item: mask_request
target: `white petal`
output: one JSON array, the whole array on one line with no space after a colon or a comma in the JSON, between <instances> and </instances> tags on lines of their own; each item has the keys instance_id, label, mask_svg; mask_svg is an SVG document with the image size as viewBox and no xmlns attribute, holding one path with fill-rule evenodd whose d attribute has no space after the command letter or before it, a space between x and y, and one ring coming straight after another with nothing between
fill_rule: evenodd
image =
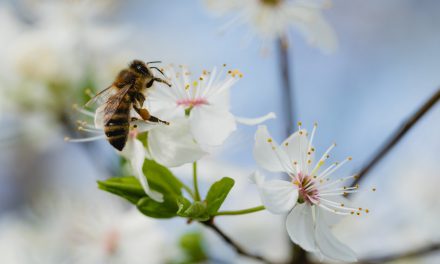
<instances>
[{"instance_id":1,"label":"white petal","mask_svg":"<svg viewBox=\"0 0 440 264\"><path fill-rule=\"evenodd\" d=\"M100 129L104 129L104 122L103 124L104 117L105 103L97 108L95 112L95 116L94 120L95 128Z\"/></svg>"},{"instance_id":2,"label":"white petal","mask_svg":"<svg viewBox=\"0 0 440 264\"><path fill-rule=\"evenodd\" d=\"M300 6L293 4L289 7L285 9L290 19L293 26L297 27L299 31L303 34L306 39L308 43L318 48L323 52L328 54L333 52L337 49L338 43L336 35L333 29L327 22L322 15L320 10L315 8Z\"/></svg>"},{"instance_id":3,"label":"white petal","mask_svg":"<svg viewBox=\"0 0 440 264\"><path fill-rule=\"evenodd\" d=\"M145 149L143 145L140 141L130 135L126 145L121 153L130 163L132 168L133 172L140 182L145 192L148 196L154 200L159 202L163 202L163 195L160 193L150 189L147 179L143 172L143 166L145 159Z\"/></svg>"},{"instance_id":4,"label":"white petal","mask_svg":"<svg viewBox=\"0 0 440 264\"><path fill-rule=\"evenodd\" d=\"M194 107L191 111L189 120L191 125L191 131L196 141L201 144L205 145L214 146L222 144L227 137L236 129L236 124L234 116L226 109L221 107L210 105L201 105L203 106Z\"/></svg>"},{"instance_id":5,"label":"white petal","mask_svg":"<svg viewBox=\"0 0 440 264\"><path fill-rule=\"evenodd\" d=\"M287 181L279 180L264 181L264 177L257 171L250 177L257 185L260 196L263 204L267 210L275 214L281 214L289 212L295 205L297 201L298 197L298 191L296 187L293 183Z\"/></svg>"},{"instance_id":6,"label":"white petal","mask_svg":"<svg viewBox=\"0 0 440 264\"><path fill-rule=\"evenodd\" d=\"M146 132L158 127L159 126L165 126L165 125L161 123L147 122L149 121L139 120L135 120L130 123L130 125L135 126L139 134L140 133Z\"/></svg>"},{"instance_id":7,"label":"white petal","mask_svg":"<svg viewBox=\"0 0 440 264\"><path fill-rule=\"evenodd\" d=\"M304 203L302 204L297 204L288 216L286 220L286 227L289 235L292 241L297 244L305 250L315 252L317 249L314 238L314 224L311 205Z\"/></svg>"},{"instance_id":8,"label":"white petal","mask_svg":"<svg viewBox=\"0 0 440 264\"><path fill-rule=\"evenodd\" d=\"M313 162L314 158L314 152L311 152L311 155L307 155L308 151L308 147L309 141L306 135L307 131L303 129L294 133L285 140L282 144L282 146L285 150L288 155L290 160L298 162L300 167L300 171L302 172L306 171L307 161L310 160Z\"/></svg>"},{"instance_id":9,"label":"white petal","mask_svg":"<svg viewBox=\"0 0 440 264\"><path fill-rule=\"evenodd\" d=\"M266 126L263 125L259 126L255 135L255 143L253 153L255 159L259 166L260 166L267 170L274 172L285 172L289 170L286 168L288 161L285 151L281 150L275 140L271 136L268 131Z\"/></svg>"},{"instance_id":10,"label":"white petal","mask_svg":"<svg viewBox=\"0 0 440 264\"><path fill-rule=\"evenodd\" d=\"M239 123L246 125L257 125L262 123L268 120L276 118L276 117L275 113L271 112L263 116L255 118L251 118L235 117L236 121Z\"/></svg>"},{"instance_id":11,"label":"white petal","mask_svg":"<svg viewBox=\"0 0 440 264\"><path fill-rule=\"evenodd\" d=\"M160 164L170 167L178 166L198 160L206 154L194 140L190 132L189 123L187 118L177 118L179 119L170 120L170 126L160 126L150 131L148 137L148 147L151 157Z\"/></svg>"},{"instance_id":12,"label":"white petal","mask_svg":"<svg viewBox=\"0 0 440 264\"><path fill-rule=\"evenodd\" d=\"M315 237L317 245L324 256L331 259L336 260L348 262L353 262L357 261L356 253L346 245L339 241L331 232L329 227L324 218L322 214L322 209L318 209L316 217L316 230Z\"/></svg>"}]
</instances>

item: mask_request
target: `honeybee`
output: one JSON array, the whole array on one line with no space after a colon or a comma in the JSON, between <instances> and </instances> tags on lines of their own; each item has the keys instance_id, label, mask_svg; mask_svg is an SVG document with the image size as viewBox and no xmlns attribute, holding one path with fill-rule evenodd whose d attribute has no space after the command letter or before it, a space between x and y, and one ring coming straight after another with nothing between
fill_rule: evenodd
<instances>
[{"instance_id":1,"label":"honeybee","mask_svg":"<svg viewBox=\"0 0 440 264\"><path fill-rule=\"evenodd\" d=\"M110 144L115 148L120 151L124 148L127 140L130 127L130 121L138 119L130 115L132 108L143 120L153 122L169 125L169 123L151 115L147 109L143 107L146 98L145 91L152 86L154 82L160 82L172 87L166 80L154 76L152 70L155 69L163 75L163 73L159 68L148 65L154 63L159 63L159 61L149 62L145 63L139 60L134 60L129 65L129 67L120 71L112 85L100 92L89 101L86 106L98 100L104 102L103 111L104 116L103 121L105 134Z\"/></svg>"}]
</instances>

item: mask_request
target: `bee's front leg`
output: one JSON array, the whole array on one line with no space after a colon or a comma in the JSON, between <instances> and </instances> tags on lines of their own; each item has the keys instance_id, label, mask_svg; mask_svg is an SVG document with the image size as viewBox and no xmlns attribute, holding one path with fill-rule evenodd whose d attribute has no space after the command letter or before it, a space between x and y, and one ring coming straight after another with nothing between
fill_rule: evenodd
<instances>
[{"instance_id":1,"label":"bee's front leg","mask_svg":"<svg viewBox=\"0 0 440 264\"><path fill-rule=\"evenodd\" d=\"M155 77L156 78L154 78L149 82L146 84L146 88L150 88L156 80L157 83L158 82L163 83L169 86L170 88L171 86L171 84L167 81L163 79Z\"/></svg>"}]
</instances>

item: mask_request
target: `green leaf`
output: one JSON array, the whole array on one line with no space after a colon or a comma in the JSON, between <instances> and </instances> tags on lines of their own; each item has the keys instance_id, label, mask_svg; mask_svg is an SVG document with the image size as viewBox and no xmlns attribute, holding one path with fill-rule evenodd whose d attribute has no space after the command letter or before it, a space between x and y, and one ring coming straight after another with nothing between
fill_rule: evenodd
<instances>
[{"instance_id":1,"label":"green leaf","mask_svg":"<svg viewBox=\"0 0 440 264\"><path fill-rule=\"evenodd\" d=\"M182 194L181 190L183 185L181 181L175 177L171 171L167 168L151 160L145 160L143 167L143 171L146 176L151 187L156 190L164 194L173 194L179 196Z\"/></svg>"},{"instance_id":2,"label":"green leaf","mask_svg":"<svg viewBox=\"0 0 440 264\"><path fill-rule=\"evenodd\" d=\"M126 199L133 204L137 204L140 199L146 196L144 191L138 180L134 177L121 177L108 179L104 181L98 181L98 188L105 191L112 193Z\"/></svg>"},{"instance_id":3,"label":"green leaf","mask_svg":"<svg viewBox=\"0 0 440 264\"><path fill-rule=\"evenodd\" d=\"M215 182L210 188L208 192L207 196L205 200L207 207L208 214L212 216L216 213L217 213L227 196L234 185L234 180L228 177L224 177L219 181Z\"/></svg>"},{"instance_id":4,"label":"green leaf","mask_svg":"<svg viewBox=\"0 0 440 264\"><path fill-rule=\"evenodd\" d=\"M139 200L137 207L140 212L147 216L155 218L171 218L177 216L178 206L176 201L178 197L172 195L166 196L165 194L163 203L157 202L146 196Z\"/></svg>"},{"instance_id":5,"label":"green leaf","mask_svg":"<svg viewBox=\"0 0 440 264\"><path fill-rule=\"evenodd\" d=\"M185 256L185 260L181 263L200 263L207 260L207 253L206 255L205 250L203 247L203 237L201 233L197 232L191 232L183 235L180 239L179 244L183 251Z\"/></svg>"}]
</instances>

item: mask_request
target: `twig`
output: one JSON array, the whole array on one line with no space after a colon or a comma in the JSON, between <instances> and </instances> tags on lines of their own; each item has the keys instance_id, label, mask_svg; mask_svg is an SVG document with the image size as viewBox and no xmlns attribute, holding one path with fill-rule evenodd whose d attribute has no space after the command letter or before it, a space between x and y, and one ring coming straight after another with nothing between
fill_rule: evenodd
<instances>
[{"instance_id":1,"label":"twig","mask_svg":"<svg viewBox=\"0 0 440 264\"><path fill-rule=\"evenodd\" d=\"M294 91L292 81L290 77L289 49L288 38L284 36L279 38L277 43L279 56L278 57L280 66L282 83L283 89L282 97L283 105L283 112L286 116L286 123L287 125L285 133L286 138L294 131L295 125L295 120L294 113L295 109L294 104L294 97L293 99ZM306 263L307 257L307 253L301 248L296 245L292 245L292 258L288 263L295 264L301 264Z\"/></svg>"},{"instance_id":2,"label":"twig","mask_svg":"<svg viewBox=\"0 0 440 264\"><path fill-rule=\"evenodd\" d=\"M421 256L433 253L437 251L440 251L440 243L436 243L438 244L433 244L422 247L419 248L411 251L407 251L402 253L398 253L394 254L371 258L367 259L360 260L359 263L362 264L367 264L380 263L389 262L394 260L412 258Z\"/></svg>"},{"instance_id":3,"label":"twig","mask_svg":"<svg viewBox=\"0 0 440 264\"><path fill-rule=\"evenodd\" d=\"M283 112L286 116L287 122L286 135L289 136L293 132L295 125L295 120L293 112L295 111L294 107L293 98L293 87L292 82L290 76L289 51L288 45L288 41L286 37L280 37L277 42L278 48L278 52L279 56L278 57L280 66L282 83L283 89L282 98L283 104Z\"/></svg>"},{"instance_id":4,"label":"twig","mask_svg":"<svg viewBox=\"0 0 440 264\"><path fill-rule=\"evenodd\" d=\"M405 122L402 125L390 138L371 160L367 164L359 173L355 180L353 181L352 186L354 186L360 182L381 159L394 147L413 126L440 100L440 89L438 89L413 115Z\"/></svg>"},{"instance_id":5,"label":"twig","mask_svg":"<svg viewBox=\"0 0 440 264\"><path fill-rule=\"evenodd\" d=\"M234 248L237 253L243 256L245 256L249 258L261 261L261 262L270 264L274 262L272 262L259 255L256 255L248 252L235 242L221 230L220 230L218 226L217 227L211 219L210 221L202 222L201 223L210 228L214 231L220 236L221 236L224 241L232 247Z\"/></svg>"}]
</instances>

